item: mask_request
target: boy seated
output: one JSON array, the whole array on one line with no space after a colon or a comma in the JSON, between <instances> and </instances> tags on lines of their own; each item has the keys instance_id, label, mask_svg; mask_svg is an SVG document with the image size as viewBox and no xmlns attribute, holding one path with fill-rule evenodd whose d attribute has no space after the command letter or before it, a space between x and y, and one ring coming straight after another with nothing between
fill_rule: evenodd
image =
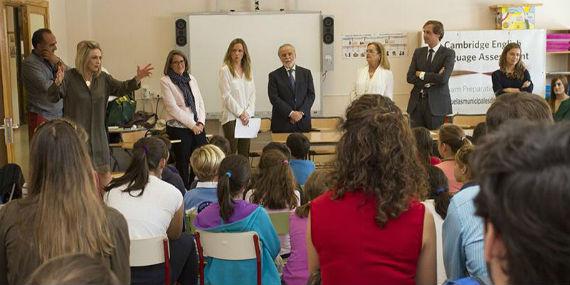
<instances>
[{"instance_id":1,"label":"boy seated","mask_svg":"<svg viewBox=\"0 0 570 285\"><path fill-rule=\"evenodd\" d=\"M315 171L315 166L314 161L308 160L308 156L310 148L310 143L307 137L300 133L293 133L288 136L286 143L291 152L292 158L289 163L295 177L296 181L299 185L304 185L307 179L311 173Z\"/></svg>"}]
</instances>

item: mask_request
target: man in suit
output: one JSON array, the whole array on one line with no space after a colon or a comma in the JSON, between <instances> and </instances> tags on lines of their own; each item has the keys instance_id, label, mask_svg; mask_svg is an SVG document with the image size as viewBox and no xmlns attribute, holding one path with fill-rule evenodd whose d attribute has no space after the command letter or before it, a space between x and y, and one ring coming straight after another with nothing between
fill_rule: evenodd
<instances>
[{"instance_id":1,"label":"man in suit","mask_svg":"<svg viewBox=\"0 0 570 285\"><path fill-rule=\"evenodd\" d=\"M313 79L310 70L295 65L296 54L295 49L291 44L284 44L278 50L278 56L284 65L269 74L268 91L269 98L272 105L271 131L275 133L300 132L308 132L311 128L311 108L315 98Z\"/></svg>"},{"instance_id":2,"label":"man in suit","mask_svg":"<svg viewBox=\"0 0 570 285\"><path fill-rule=\"evenodd\" d=\"M414 51L413 57L407 75L407 82L414 85L409 100L407 110L411 118L413 127L422 126L432 130L439 128L442 124L445 116L452 113L452 107L448 82L454 67L455 59L455 52L451 49L442 46L440 42L444 35L444 28L442 22L431 20L426 22L423 28L423 38L428 46L419 48Z\"/></svg>"}]
</instances>

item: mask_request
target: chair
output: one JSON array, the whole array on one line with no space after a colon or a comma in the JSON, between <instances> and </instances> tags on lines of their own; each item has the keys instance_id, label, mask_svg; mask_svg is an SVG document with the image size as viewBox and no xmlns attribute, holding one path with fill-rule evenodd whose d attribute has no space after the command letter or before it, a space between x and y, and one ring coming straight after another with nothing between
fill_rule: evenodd
<instances>
[{"instance_id":1,"label":"chair","mask_svg":"<svg viewBox=\"0 0 570 285\"><path fill-rule=\"evenodd\" d=\"M271 119L269 118L262 118L261 120L259 133L261 134L270 132L271 123ZM250 151L249 155L250 159L251 159L262 156L261 155L261 150L252 150L254 151Z\"/></svg>"},{"instance_id":2,"label":"chair","mask_svg":"<svg viewBox=\"0 0 570 285\"><path fill-rule=\"evenodd\" d=\"M340 117L312 117L311 120L312 131L330 131L337 130L342 122L342 118Z\"/></svg>"},{"instance_id":3,"label":"chair","mask_svg":"<svg viewBox=\"0 0 570 285\"><path fill-rule=\"evenodd\" d=\"M459 126L464 129L472 129L476 127L479 123L487 121L486 120L486 115L484 114L480 115L476 114L455 114L452 118L452 123Z\"/></svg>"},{"instance_id":4,"label":"chair","mask_svg":"<svg viewBox=\"0 0 570 285\"><path fill-rule=\"evenodd\" d=\"M191 235L195 234L196 228L193 224L193 222L198 214L194 207L193 209L186 210L185 216L186 218L186 232Z\"/></svg>"},{"instance_id":5,"label":"chair","mask_svg":"<svg viewBox=\"0 0 570 285\"><path fill-rule=\"evenodd\" d=\"M165 264L165 284L170 285L170 275L169 252L169 246L167 236L161 236L159 237L145 239L131 240L130 243L130 254L129 259L131 267L137 267L153 265L163 263Z\"/></svg>"},{"instance_id":6,"label":"chair","mask_svg":"<svg viewBox=\"0 0 570 285\"><path fill-rule=\"evenodd\" d=\"M146 130L142 130L138 131L130 132L125 132L121 133L122 148L125 149L132 149L134 144L135 143L140 139L146 136L146 135L148 131Z\"/></svg>"},{"instance_id":7,"label":"chair","mask_svg":"<svg viewBox=\"0 0 570 285\"><path fill-rule=\"evenodd\" d=\"M289 217L291 213L291 211L284 211L282 212L274 212L268 213L268 214L273 225L278 235L284 235L289 233Z\"/></svg>"},{"instance_id":8,"label":"chair","mask_svg":"<svg viewBox=\"0 0 570 285\"><path fill-rule=\"evenodd\" d=\"M253 231L234 233L216 233L198 230L195 232L196 243L199 256L199 266L200 284L205 285L204 268L204 257L210 257L227 260L239 260L256 259L257 269L257 284L261 285L262 274L261 263L261 243L257 233ZM234 274L237 272L231 272Z\"/></svg>"}]
</instances>

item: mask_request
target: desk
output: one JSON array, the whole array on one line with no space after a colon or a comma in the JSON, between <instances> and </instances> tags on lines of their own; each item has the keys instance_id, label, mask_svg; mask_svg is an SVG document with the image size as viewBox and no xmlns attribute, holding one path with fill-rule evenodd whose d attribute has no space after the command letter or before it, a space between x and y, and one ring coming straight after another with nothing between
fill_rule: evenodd
<instances>
[{"instance_id":1,"label":"desk","mask_svg":"<svg viewBox=\"0 0 570 285\"><path fill-rule=\"evenodd\" d=\"M338 131L332 131L328 132L314 132L302 133L307 137L309 141L312 145L325 144L335 144L339 141L342 136L342 133ZM291 133L272 133L271 138L273 142L286 143L287 138Z\"/></svg>"}]
</instances>

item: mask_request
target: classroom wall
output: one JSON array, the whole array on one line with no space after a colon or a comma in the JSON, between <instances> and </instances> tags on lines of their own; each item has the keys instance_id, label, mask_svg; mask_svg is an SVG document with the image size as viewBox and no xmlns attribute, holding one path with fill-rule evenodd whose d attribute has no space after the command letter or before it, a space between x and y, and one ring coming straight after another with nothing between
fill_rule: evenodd
<instances>
[{"instance_id":1,"label":"classroom wall","mask_svg":"<svg viewBox=\"0 0 570 285\"><path fill-rule=\"evenodd\" d=\"M234 0L171 0L167 1L145 0L51 0L50 5L50 24L58 40L60 57L72 66L75 55L75 46L80 40L91 39L100 42L104 54L103 64L116 78L126 79L135 75L137 65L152 63L156 69L152 77L144 81L144 85L154 92L160 92L159 79L162 75L166 55L174 46L174 16L197 12L213 12L232 9L240 11L253 9L254 1ZM382 1L374 0L318 0L302 1L294 0L276 1L260 0L261 10L320 10L324 14L335 15L335 70L328 74L322 85L323 99L323 115L341 115L349 102L348 95L354 81L356 69L365 63L342 59L340 52L340 43L341 35L354 33L405 32L409 35L408 45L409 56L391 60L395 81L395 101L402 108L406 107L411 87L405 80L405 74L409 65L414 48L419 45L419 32L425 20L436 19L443 21L446 30L471 30L494 29L494 14L488 7L495 4L514 3L521 1L464 0L448 0L432 1L433 5L425 5L426 1L416 0ZM542 0L543 6L537 8L537 27L549 29L570 29L570 0ZM205 96L220 96L217 94L208 94ZM143 106L154 103L146 101Z\"/></svg>"}]
</instances>

